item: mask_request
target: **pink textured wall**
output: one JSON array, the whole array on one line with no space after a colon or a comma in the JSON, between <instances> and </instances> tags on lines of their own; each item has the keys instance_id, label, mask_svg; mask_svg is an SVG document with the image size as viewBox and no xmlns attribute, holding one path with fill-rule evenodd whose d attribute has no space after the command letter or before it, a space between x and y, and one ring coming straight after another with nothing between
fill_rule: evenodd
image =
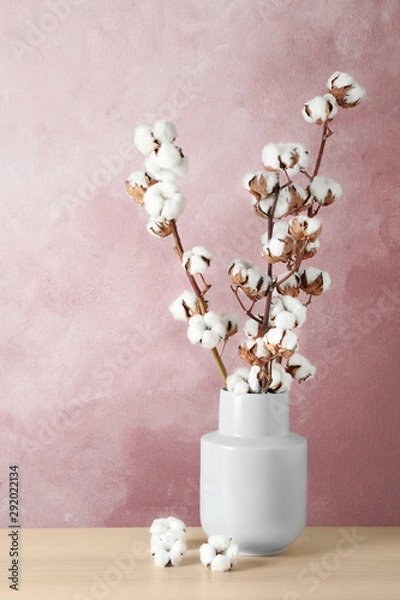
<instances>
[{"instance_id":1,"label":"pink textured wall","mask_svg":"<svg viewBox=\"0 0 400 600\"><path fill-rule=\"evenodd\" d=\"M1 143L0 366L1 373L0 516L2 527L8 524L7 493L8 464L20 463L22 523L27 526L113 526L146 525L156 516L175 514L191 525L198 524L199 436L216 426L219 376L209 353L186 342L186 327L173 321L166 307L188 285L172 252L170 239L156 240L145 231L145 216L125 195L124 180L131 171L142 166L142 158L132 146L134 128L141 123L163 117L177 122L180 144L190 159L190 171L178 184L190 202L179 224L186 247L201 243L213 252L211 301L215 310L237 310L224 272L231 259L240 255L258 260L259 238L266 225L254 217L241 181L243 173L261 167L261 151L266 142L301 141L315 153L319 131L300 117L303 102L324 91L326 80L336 70L348 71L367 89L368 99L355 111L340 111L322 171L342 184L345 196L323 214L324 229L318 265L332 274L332 290L312 306L307 323L300 333L301 351L319 368L314 382L292 386L292 428L308 438L310 452L309 525L400 525L398 495L399 428L398 303L397 255L399 76L399 9L398 0L303 0L169 0L45 0L32 2L1 2ZM233 343L228 353L231 368L238 366Z\"/></svg>"}]
</instances>

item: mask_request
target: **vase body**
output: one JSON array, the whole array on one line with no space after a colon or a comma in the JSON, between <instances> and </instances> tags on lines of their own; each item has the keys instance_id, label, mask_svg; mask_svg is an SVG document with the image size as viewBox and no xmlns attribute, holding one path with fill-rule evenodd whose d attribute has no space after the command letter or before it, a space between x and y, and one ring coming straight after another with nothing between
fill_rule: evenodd
<instances>
[{"instance_id":1,"label":"vase body","mask_svg":"<svg viewBox=\"0 0 400 600\"><path fill-rule=\"evenodd\" d=\"M279 554L298 538L305 526L307 499L307 440L300 435L290 432L288 393L270 394L251 394L237 395L221 389L219 409L219 430L208 433L201 437L200 512L202 528L207 536L218 534L231 538L239 545L240 554L261 556Z\"/></svg>"}]
</instances>

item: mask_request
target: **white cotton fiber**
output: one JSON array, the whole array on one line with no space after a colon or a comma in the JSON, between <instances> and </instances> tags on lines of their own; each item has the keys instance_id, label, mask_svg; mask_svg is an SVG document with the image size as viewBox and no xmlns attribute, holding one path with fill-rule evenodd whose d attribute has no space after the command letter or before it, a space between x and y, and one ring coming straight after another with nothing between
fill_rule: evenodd
<instances>
[{"instance_id":1,"label":"white cotton fiber","mask_svg":"<svg viewBox=\"0 0 400 600\"><path fill-rule=\"evenodd\" d=\"M172 143L166 142L161 144L161 145L157 152L157 161L160 168L163 169L175 170L179 166L182 159L181 153L177 147Z\"/></svg>"},{"instance_id":2,"label":"white cotton fiber","mask_svg":"<svg viewBox=\"0 0 400 600\"><path fill-rule=\"evenodd\" d=\"M139 186L145 189L147 189L148 185L148 179L146 173L143 171L135 171L130 174L130 175L127 180L131 185L132 187Z\"/></svg>"},{"instance_id":3,"label":"white cotton fiber","mask_svg":"<svg viewBox=\"0 0 400 600\"><path fill-rule=\"evenodd\" d=\"M153 151L156 146L156 143L153 136L151 132L151 126L147 124L142 124L135 130L134 139L134 143L137 149L143 154L147 156Z\"/></svg>"},{"instance_id":4,"label":"white cotton fiber","mask_svg":"<svg viewBox=\"0 0 400 600\"><path fill-rule=\"evenodd\" d=\"M237 563L239 551L238 545L231 540L219 535L213 535L208 538L208 542L202 545L199 550L200 558L201 563L213 571L228 571Z\"/></svg>"},{"instance_id":5,"label":"white cotton fiber","mask_svg":"<svg viewBox=\"0 0 400 600\"><path fill-rule=\"evenodd\" d=\"M227 556L223 554L218 554L212 559L211 564L211 570L214 571L224 572L230 570L232 566L231 559Z\"/></svg>"},{"instance_id":6,"label":"white cotton fiber","mask_svg":"<svg viewBox=\"0 0 400 600\"><path fill-rule=\"evenodd\" d=\"M281 171L280 154L280 150L279 145L273 143L269 143L263 148L262 155L262 161L264 166L266 170L271 171Z\"/></svg>"},{"instance_id":7,"label":"white cotton fiber","mask_svg":"<svg viewBox=\"0 0 400 600\"><path fill-rule=\"evenodd\" d=\"M154 123L152 130L154 137L160 142L173 142L177 136L177 132L175 124L169 121L165 120L159 120Z\"/></svg>"},{"instance_id":8,"label":"white cotton fiber","mask_svg":"<svg viewBox=\"0 0 400 600\"><path fill-rule=\"evenodd\" d=\"M342 196L342 189L340 185L331 179L321 176L316 176L310 185L310 191L312 195L321 205L333 203L332 202L336 199Z\"/></svg>"},{"instance_id":9,"label":"white cotton fiber","mask_svg":"<svg viewBox=\"0 0 400 600\"><path fill-rule=\"evenodd\" d=\"M214 547L207 543L203 543L199 548L200 560L204 566L209 566L216 555L216 551Z\"/></svg>"},{"instance_id":10,"label":"white cotton fiber","mask_svg":"<svg viewBox=\"0 0 400 600\"><path fill-rule=\"evenodd\" d=\"M296 325L296 319L293 313L284 310L279 312L274 319L274 323L276 327L283 329L293 329Z\"/></svg>"}]
</instances>

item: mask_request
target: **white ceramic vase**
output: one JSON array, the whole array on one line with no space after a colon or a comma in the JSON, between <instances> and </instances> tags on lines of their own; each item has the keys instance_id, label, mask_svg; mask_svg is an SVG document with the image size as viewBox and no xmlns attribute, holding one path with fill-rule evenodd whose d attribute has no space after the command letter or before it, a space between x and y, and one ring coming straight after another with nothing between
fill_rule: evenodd
<instances>
[{"instance_id":1,"label":"white ceramic vase","mask_svg":"<svg viewBox=\"0 0 400 600\"><path fill-rule=\"evenodd\" d=\"M220 534L233 539L239 546L241 554L262 556L282 553L288 546L298 538L305 526L307 499L307 440L300 435L290 432L289 419L289 393L236 395L221 389L219 409L219 429L201 437L200 510L202 527L206 535Z\"/></svg>"}]
</instances>

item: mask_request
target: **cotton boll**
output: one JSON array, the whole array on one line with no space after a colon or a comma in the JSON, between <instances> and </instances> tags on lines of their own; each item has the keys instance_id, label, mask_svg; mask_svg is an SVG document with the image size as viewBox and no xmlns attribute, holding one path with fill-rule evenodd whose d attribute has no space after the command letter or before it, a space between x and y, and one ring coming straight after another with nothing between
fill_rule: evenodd
<instances>
[{"instance_id":1,"label":"cotton boll","mask_svg":"<svg viewBox=\"0 0 400 600\"><path fill-rule=\"evenodd\" d=\"M170 516L166 518L168 525L168 527L172 530L178 532L183 532L186 536L186 527L185 523L181 520L175 517L171 516Z\"/></svg>"},{"instance_id":2,"label":"cotton boll","mask_svg":"<svg viewBox=\"0 0 400 600\"><path fill-rule=\"evenodd\" d=\"M236 565L238 561L239 550L239 546L235 543L231 542L225 552L225 556L226 556L230 559L231 565L232 567Z\"/></svg>"},{"instance_id":3,"label":"cotton boll","mask_svg":"<svg viewBox=\"0 0 400 600\"><path fill-rule=\"evenodd\" d=\"M310 123L320 124L329 120L331 120L336 116L338 109L335 97L331 94L327 94L323 96L317 96L305 104L302 113L305 120Z\"/></svg>"},{"instance_id":4,"label":"cotton boll","mask_svg":"<svg viewBox=\"0 0 400 600\"><path fill-rule=\"evenodd\" d=\"M317 239L312 242L308 242L306 246L305 247L303 257L305 259L312 258L320 247L320 241Z\"/></svg>"},{"instance_id":5,"label":"cotton boll","mask_svg":"<svg viewBox=\"0 0 400 600\"><path fill-rule=\"evenodd\" d=\"M170 304L169 309L175 320L188 321L190 317L197 313L199 310L198 302L196 297L194 293L187 291L185 291L174 301Z\"/></svg>"},{"instance_id":6,"label":"cotton boll","mask_svg":"<svg viewBox=\"0 0 400 600\"><path fill-rule=\"evenodd\" d=\"M156 184L149 189L146 193L144 197L144 205L147 212L152 218L156 218L160 217L165 203L165 198L159 192L159 186L162 184Z\"/></svg>"},{"instance_id":7,"label":"cotton boll","mask_svg":"<svg viewBox=\"0 0 400 600\"><path fill-rule=\"evenodd\" d=\"M232 283L239 286L246 295L252 299L260 299L266 295L270 282L268 275L262 275L260 269L250 261L241 259L235 259L230 266L228 270Z\"/></svg>"},{"instance_id":8,"label":"cotton boll","mask_svg":"<svg viewBox=\"0 0 400 600\"><path fill-rule=\"evenodd\" d=\"M165 567L172 563L170 563L170 556L169 552L163 549L161 549L156 551L153 558L156 565L156 566L161 567Z\"/></svg>"},{"instance_id":9,"label":"cotton boll","mask_svg":"<svg viewBox=\"0 0 400 600\"><path fill-rule=\"evenodd\" d=\"M269 173L264 171L260 171L255 173L247 173L243 179L243 185L254 197L256 204L265 199L271 194L272 194L279 180L277 173Z\"/></svg>"},{"instance_id":10,"label":"cotton boll","mask_svg":"<svg viewBox=\"0 0 400 600\"><path fill-rule=\"evenodd\" d=\"M296 352L293 356L288 359L287 364L287 370L290 375L295 379L300 382L302 382L308 379L312 379L315 375L316 369L306 358Z\"/></svg>"},{"instance_id":11,"label":"cotton boll","mask_svg":"<svg viewBox=\"0 0 400 600\"><path fill-rule=\"evenodd\" d=\"M150 219L146 226L147 231L152 235L156 237L163 238L173 233L172 223L162 218L155 219Z\"/></svg>"},{"instance_id":12,"label":"cotton boll","mask_svg":"<svg viewBox=\"0 0 400 600\"><path fill-rule=\"evenodd\" d=\"M224 312L219 315L219 317L225 329L227 338L233 336L238 331L240 323L240 319L238 315L233 313L228 312Z\"/></svg>"},{"instance_id":13,"label":"cotton boll","mask_svg":"<svg viewBox=\"0 0 400 600\"><path fill-rule=\"evenodd\" d=\"M181 194L178 188L171 182L160 182L149 187L144 196L144 205L146 210L151 217L155 219L161 217L168 220L176 220L183 211L185 207L186 201L185 197Z\"/></svg>"},{"instance_id":14,"label":"cotton boll","mask_svg":"<svg viewBox=\"0 0 400 600\"><path fill-rule=\"evenodd\" d=\"M364 100L366 95L365 89L360 86L353 78L350 74L337 71L328 79L327 86L331 93L336 99L340 107L347 108L355 107Z\"/></svg>"},{"instance_id":15,"label":"cotton boll","mask_svg":"<svg viewBox=\"0 0 400 600\"><path fill-rule=\"evenodd\" d=\"M342 189L340 185L331 179L321 176L316 176L313 180L309 187L311 193L314 198L322 205L329 205L333 203L336 199L342 196Z\"/></svg>"},{"instance_id":16,"label":"cotton boll","mask_svg":"<svg viewBox=\"0 0 400 600\"><path fill-rule=\"evenodd\" d=\"M184 210L186 203L186 199L181 193L176 193L176 194L165 200L161 216L170 221L173 220L177 220Z\"/></svg>"},{"instance_id":17,"label":"cotton boll","mask_svg":"<svg viewBox=\"0 0 400 600\"><path fill-rule=\"evenodd\" d=\"M206 330L203 334L201 341L201 345L206 348L210 350L214 349L219 343L222 339L220 335L213 330L212 329L210 330Z\"/></svg>"},{"instance_id":18,"label":"cotton boll","mask_svg":"<svg viewBox=\"0 0 400 600\"><path fill-rule=\"evenodd\" d=\"M173 142L177 136L177 132L175 124L169 121L165 120L157 120L153 126L152 131L155 138L157 140L160 142Z\"/></svg>"},{"instance_id":19,"label":"cotton boll","mask_svg":"<svg viewBox=\"0 0 400 600\"><path fill-rule=\"evenodd\" d=\"M298 344L298 339L295 333L289 330L286 330L282 339L282 347L292 354L296 349ZM285 353L283 351L282 355L285 357Z\"/></svg>"},{"instance_id":20,"label":"cotton boll","mask_svg":"<svg viewBox=\"0 0 400 600\"><path fill-rule=\"evenodd\" d=\"M270 384L269 390L277 392L282 392L289 391L291 385L292 379L289 373L287 373L281 365L277 363L273 363L272 368L272 380Z\"/></svg>"},{"instance_id":21,"label":"cotton boll","mask_svg":"<svg viewBox=\"0 0 400 600\"><path fill-rule=\"evenodd\" d=\"M148 155L145 161L145 167L147 172L151 177L160 181L172 181L176 178L176 174L173 170L165 169L161 168L159 164L156 152L153 152L149 155Z\"/></svg>"},{"instance_id":22,"label":"cotton boll","mask_svg":"<svg viewBox=\"0 0 400 600\"><path fill-rule=\"evenodd\" d=\"M147 175L144 171L135 171L130 174L130 175L127 179L127 180L133 187L135 186L139 186L145 189L147 189L149 181L149 179Z\"/></svg>"},{"instance_id":23,"label":"cotton boll","mask_svg":"<svg viewBox=\"0 0 400 600\"><path fill-rule=\"evenodd\" d=\"M307 315L307 308L297 298L290 296L283 296L282 300L284 308L289 311L295 316L296 322L296 326L300 327L305 323Z\"/></svg>"},{"instance_id":24,"label":"cotton boll","mask_svg":"<svg viewBox=\"0 0 400 600\"><path fill-rule=\"evenodd\" d=\"M230 541L230 539L220 535L211 535L208 539L208 543L214 547L217 552L224 552L229 545Z\"/></svg>"},{"instance_id":25,"label":"cotton boll","mask_svg":"<svg viewBox=\"0 0 400 600\"><path fill-rule=\"evenodd\" d=\"M189 319L189 325L187 333L188 338L191 342L193 344L199 343L201 340L204 332L206 328L203 317L202 315L195 315Z\"/></svg>"},{"instance_id":26,"label":"cotton boll","mask_svg":"<svg viewBox=\"0 0 400 600\"><path fill-rule=\"evenodd\" d=\"M153 521L151 526L150 527L150 533L153 535L160 535L169 529L169 524L167 518L158 518Z\"/></svg>"},{"instance_id":27,"label":"cotton boll","mask_svg":"<svg viewBox=\"0 0 400 600\"><path fill-rule=\"evenodd\" d=\"M134 138L134 143L137 149L143 154L147 156L155 149L157 145L155 140L152 134L152 130L151 126L147 124L143 124L138 127L135 131Z\"/></svg>"},{"instance_id":28,"label":"cotton boll","mask_svg":"<svg viewBox=\"0 0 400 600\"><path fill-rule=\"evenodd\" d=\"M230 570L232 566L230 558L224 554L218 554L212 559L210 567L211 566L211 571L217 571L221 572L228 571Z\"/></svg>"},{"instance_id":29,"label":"cotton boll","mask_svg":"<svg viewBox=\"0 0 400 600\"><path fill-rule=\"evenodd\" d=\"M235 394L239 395L246 394L250 391L250 387L247 381L243 377L236 373L235 373L228 376L226 382L226 386L228 391Z\"/></svg>"},{"instance_id":30,"label":"cotton boll","mask_svg":"<svg viewBox=\"0 0 400 600\"><path fill-rule=\"evenodd\" d=\"M329 289L331 283L331 279L328 273L320 270L314 267L310 267L301 273L301 287L306 293L317 297Z\"/></svg>"},{"instance_id":31,"label":"cotton boll","mask_svg":"<svg viewBox=\"0 0 400 600\"><path fill-rule=\"evenodd\" d=\"M284 310L277 314L274 320L274 324L279 328L284 329L291 329L295 327L296 325L296 319L293 313Z\"/></svg>"},{"instance_id":32,"label":"cotton boll","mask_svg":"<svg viewBox=\"0 0 400 600\"><path fill-rule=\"evenodd\" d=\"M307 168L309 161L309 157L308 152L302 144L292 143L288 143L284 144L280 144L280 161L283 166L283 170L287 171L290 176L294 175L299 172L301 168Z\"/></svg>"},{"instance_id":33,"label":"cotton boll","mask_svg":"<svg viewBox=\"0 0 400 600\"><path fill-rule=\"evenodd\" d=\"M253 339L256 339L260 334L260 328L259 323L252 319L250 319L245 322L244 330L247 336Z\"/></svg>"},{"instance_id":34,"label":"cotton boll","mask_svg":"<svg viewBox=\"0 0 400 600\"><path fill-rule=\"evenodd\" d=\"M280 150L279 145L273 143L269 143L263 148L262 155L262 161L264 166L267 171L273 171L277 172L281 170L280 155Z\"/></svg>"},{"instance_id":35,"label":"cotton boll","mask_svg":"<svg viewBox=\"0 0 400 600\"><path fill-rule=\"evenodd\" d=\"M278 290L281 295L289 295L295 297L299 296L300 288L300 275L296 272L283 282L283 283L278 285Z\"/></svg>"},{"instance_id":36,"label":"cotton boll","mask_svg":"<svg viewBox=\"0 0 400 600\"><path fill-rule=\"evenodd\" d=\"M265 334L264 339L267 350L274 355L280 355L285 358L289 358L294 353L297 348L298 340L297 336L292 331L283 329L278 327L273 327Z\"/></svg>"},{"instance_id":37,"label":"cotton boll","mask_svg":"<svg viewBox=\"0 0 400 600\"><path fill-rule=\"evenodd\" d=\"M185 543L181 540L179 539L175 541L169 552L170 559L171 563L173 566L177 566L181 563L183 555L185 554L187 549Z\"/></svg>"},{"instance_id":38,"label":"cotton boll","mask_svg":"<svg viewBox=\"0 0 400 600\"><path fill-rule=\"evenodd\" d=\"M292 214L298 214L300 211L305 210L310 203L308 199L308 195L305 189L296 184L291 184L280 191L274 215L275 218L280 218Z\"/></svg>"},{"instance_id":39,"label":"cotton boll","mask_svg":"<svg viewBox=\"0 0 400 600\"><path fill-rule=\"evenodd\" d=\"M301 241L305 240L314 241L320 234L322 230L322 224L316 217L300 216L300 215L290 220L289 225L289 232L292 237L297 241Z\"/></svg>"},{"instance_id":40,"label":"cotton boll","mask_svg":"<svg viewBox=\"0 0 400 600\"><path fill-rule=\"evenodd\" d=\"M209 567L212 561L215 557L216 555L216 551L214 547L207 543L205 543L200 546L199 552L200 556L200 560L205 567Z\"/></svg>"},{"instance_id":41,"label":"cotton boll","mask_svg":"<svg viewBox=\"0 0 400 600\"><path fill-rule=\"evenodd\" d=\"M261 385L258 376L260 370L258 366L255 365L251 367L250 372L248 376L248 381L251 393L252 392L257 393L261 392Z\"/></svg>"},{"instance_id":42,"label":"cotton boll","mask_svg":"<svg viewBox=\"0 0 400 600\"><path fill-rule=\"evenodd\" d=\"M223 339L226 335L226 328L220 316L210 311L204 315L204 319L207 326L218 334Z\"/></svg>"},{"instance_id":43,"label":"cotton boll","mask_svg":"<svg viewBox=\"0 0 400 600\"><path fill-rule=\"evenodd\" d=\"M197 246L190 250L185 252L182 257L182 264L184 267L191 275L204 274L210 265L212 256L204 247Z\"/></svg>"},{"instance_id":44,"label":"cotton boll","mask_svg":"<svg viewBox=\"0 0 400 600\"><path fill-rule=\"evenodd\" d=\"M172 143L166 142L161 144L161 145L157 152L157 160L158 164L161 169L175 170L176 167L178 167L182 159L181 153L177 147Z\"/></svg>"}]
</instances>

